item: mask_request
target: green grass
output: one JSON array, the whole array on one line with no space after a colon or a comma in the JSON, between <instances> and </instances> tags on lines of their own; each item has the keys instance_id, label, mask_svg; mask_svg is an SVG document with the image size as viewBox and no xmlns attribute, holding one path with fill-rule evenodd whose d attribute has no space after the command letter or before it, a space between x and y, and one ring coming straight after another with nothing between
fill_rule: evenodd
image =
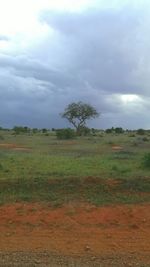
<instances>
[{"instance_id":1,"label":"green grass","mask_svg":"<svg viewBox=\"0 0 150 267\"><path fill-rule=\"evenodd\" d=\"M114 135L107 134L100 137L88 137L65 141L56 139L55 135L46 136L41 134L37 134L32 136L28 135L21 135L15 136L10 133L3 133L3 138L0 143L14 143L21 147L25 147L31 149L27 151L16 150L0 147L0 203L23 201L44 201L53 203L55 205L59 205L65 202L76 200L88 201L97 205L116 203L133 203L150 201L150 177L149 168L142 166L144 155L148 155L150 148L150 142L138 141L136 136L131 138L128 134ZM121 146L123 150L117 151L112 149L113 145ZM110 186L111 181L120 181L114 186ZM136 140L137 144L133 145Z\"/></svg>"}]
</instances>

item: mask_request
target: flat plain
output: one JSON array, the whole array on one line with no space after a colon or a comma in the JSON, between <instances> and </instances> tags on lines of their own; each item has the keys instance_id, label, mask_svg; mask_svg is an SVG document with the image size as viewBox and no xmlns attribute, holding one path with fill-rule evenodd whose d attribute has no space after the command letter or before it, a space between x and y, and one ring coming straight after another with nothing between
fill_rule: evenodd
<instances>
[{"instance_id":1,"label":"flat plain","mask_svg":"<svg viewBox=\"0 0 150 267\"><path fill-rule=\"evenodd\" d=\"M150 140L149 132L139 136L136 132L128 132L121 134L108 134L99 131L95 136L78 137L73 140L57 140L55 132L30 134L24 134L14 135L12 131L1 131L0 136L0 226L0 266L103 266L135 266L146 267L150 266L150 230L150 168L149 164Z\"/></svg>"}]
</instances>

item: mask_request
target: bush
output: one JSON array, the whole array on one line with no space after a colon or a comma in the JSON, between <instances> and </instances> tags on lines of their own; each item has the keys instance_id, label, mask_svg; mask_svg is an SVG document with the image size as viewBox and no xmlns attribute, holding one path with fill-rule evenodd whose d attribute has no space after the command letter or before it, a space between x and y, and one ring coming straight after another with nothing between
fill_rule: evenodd
<instances>
[{"instance_id":1,"label":"bush","mask_svg":"<svg viewBox=\"0 0 150 267\"><path fill-rule=\"evenodd\" d=\"M36 128L33 128L32 131L33 134L35 134L39 132L40 131Z\"/></svg>"},{"instance_id":2,"label":"bush","mask_svg":"<svg viewBox=\"0 0 150 267\"><path fill-rule=\"evenodd\" d=\"M150 169L150 152L148 153L146 153L143 158L143 167L148 168Z\"/></svg>"},{"instance_id":3,"label":"bush","mask_svg":"<svg viewBox=\"0 0 150 267\"><path fill-rule=\"evenodd\" d=\"M0 162L0 170L4 169L3 168L3 166Z\"/></svg>"},{"instance_id":4,"label":"bush","mask_svg":"<svg viewBox=\"0 0 150 267\"><path fill-rule=\"evenodd\" d=\"M85 126L80 127L77 131L77 134L80 136L86 136L90 135L91 130L87 127Z\"/></svg>"},{"instance_id":5,"label":"bush","mask_svg":"<svg viewBox=\"0 0 150 267\"><path fill-rule=\"evenodd\" d=\"M45 128L43 128L42 130L42 134L43 132L44 134L48 132L49 131Z\"/></svg>"},{"instance_id":6,"label":"bush","mask_svg":"<svg viewBox=\"0 0 150 267\"><path fill-rule=\"evenodd\" d=\"M57 138L62 140L63 139L73 139L75 136L75 131L73 129L67 128L65 129L60 129L56 130L56 134Z\"/></svg>"},{"instance_id":7,"label":"bush","mask_svg":"<svg viewBox=\"0 0 150 267\"><path fill-rule=\"evenodd\" d=\"M150 140L146 137L142 137L144 138L142 139L144 142L148 142Z\"/></svg>"},{"instance_id":8,"label":"bush","mask_svg":"<svg viewBox=\"0 0 150 267\"><path fill-rule=\"evenodd\" d=\"M119 134L124 133L124 131L121 127L117 127L116 129L115 127L115 133Z\"/></svg>"},{"instance_id":9,"label":"bush","mask_svg":"<svg viewBox=\"0 0 150 267\"><path fill-rule=\"evenodd\" d=\"M114 133L119 134L124 133L124 131L122 127L115 127L117 128L111 127L113 128L107 129L104 131L107 133Z\"/></svg>"},{"instance_id":10,"label":"bush","mask_svg":"<svg viewBox=\"0 0 150 267\"><path fill-rule=\"evenodd\" d=\"M19 126L14 126L13 130L15 135L26 133L30 133L30 127L29 129L26 125L25 127Z\"/></svg>"},{"instance_id":11,"label":"bush","mask_svg":"<svg viewBox=\"0 0 150 267\"><path fill-rule=\"evenodd\" d=\"M105 132L109 134L113 133L114 130L112 128L110 129L106 129Z\"/></svg>"},{"instance_id":12,"label":"bush","mask_svg":"<svg viewBox=\"0 0 150 267\"><path fill-rule=\"evenodd\" d=\"M135 134L129 134L129 137L135 137Z\"/></svg>"},{"instance_id":13,"label":"bush","mask_svg":"<svg viewBox=\"0 0 150 267\"><path fill-rule=\"evenodd\" d=\"M145 134L145 130L140 128L140 129L137 130L137 134L140 135L144 135Z\"/></svg>"},{"instance_id":14,"label":"bush","mask_svg":"<svg viewBox=\"0 0 150 267\"><path fill-rule=\"evenodd\" d=\"M1 134L0 136L0 140L4 140L4 138Z\"/></svg>"}]
</instances>

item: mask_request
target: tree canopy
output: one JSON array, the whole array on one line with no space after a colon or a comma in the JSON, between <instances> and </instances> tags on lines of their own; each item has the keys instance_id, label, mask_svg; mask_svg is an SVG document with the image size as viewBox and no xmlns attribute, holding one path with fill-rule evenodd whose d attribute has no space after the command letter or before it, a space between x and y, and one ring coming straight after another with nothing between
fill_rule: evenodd
<instances>
[{"instance_id":1,"label":"tree canopy","mask_svg":"<svg viewBox=\"0 0 150 267\"><path fill-rule=\"evenodd\" d=\"M72 103L67 106L64 111L61 115L62 117L67 119L75 128L78 133L82 131L86 126L86 121L90 119L98 117L100 115L94 107L89 104L84 103L80 101L80 102L75 103L75 102Z\"/></svg>"}]
</instances>

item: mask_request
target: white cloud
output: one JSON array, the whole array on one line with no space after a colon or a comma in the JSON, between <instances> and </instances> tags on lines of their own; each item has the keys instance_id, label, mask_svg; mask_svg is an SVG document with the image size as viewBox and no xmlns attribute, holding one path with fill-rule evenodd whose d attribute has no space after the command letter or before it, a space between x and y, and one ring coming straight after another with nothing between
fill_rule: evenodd
<instances>
[{"instance_id":1,"label":"white cloud","mask_svg":"<svg viewBox=\"0 0 150 267\"><path fill-rule=\"evenodd\" d=\"M119 96L121 101L123 104L124 105L132 105L141 103L142 101L141 97L137 95L129 94L123 94Z\"/></svg>"},{"instance_id":2,"label":"white cloud","mask_svg":"<svg viewBox=\"0 0 150 267\"><path fill-rule=\"evenodd\" d=\"M28 34L36 36L37 32L41 30L42 25L39 24L38 17L40 12L45 9L61 11L77 11L88 5L91 1L85 0L75 1L77 0L21 0L14 0L12 1L8 0L2 1L4 0L0 0L0 34L5 34L11 36L13 36L20 33Z\"/></svg>"}]
</instances>

